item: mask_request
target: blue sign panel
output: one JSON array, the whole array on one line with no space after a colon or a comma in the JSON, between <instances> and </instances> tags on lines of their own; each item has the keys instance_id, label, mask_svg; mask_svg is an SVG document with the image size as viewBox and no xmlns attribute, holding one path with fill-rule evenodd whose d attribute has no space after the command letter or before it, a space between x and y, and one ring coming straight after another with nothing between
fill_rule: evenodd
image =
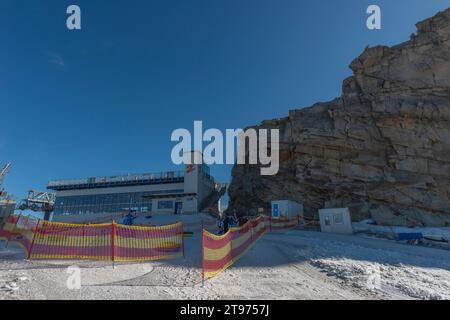
<instances>
[{"instance_id":1,"label":"blue sign panel","mask_svg":"<svg viewBox=\"0 0 450 320\"><path fill-rule=\"evenodd\" d=\"M276 219L280 218L279 217L279 209L278 204L273 204L272 213L272 217Z\"/></svg>"}]
</instances>

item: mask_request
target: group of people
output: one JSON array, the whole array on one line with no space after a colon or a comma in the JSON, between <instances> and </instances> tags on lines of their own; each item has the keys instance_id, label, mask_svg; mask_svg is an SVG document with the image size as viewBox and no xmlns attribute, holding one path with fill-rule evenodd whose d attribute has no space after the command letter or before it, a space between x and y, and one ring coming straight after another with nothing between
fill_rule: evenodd
<instances>
[{"instance_id":1,"label":"group of people","mask_svg":"<svg viewBox=\"0 0 450 320\"><path fill-rule=\"evenodd\" d=\"M246 218L242 217L238 219L235 211L232 215L224 215L219 219L218 226L219 230L219 234L226 234L229 230L232 227L236 227L244 225L248 220ZM130 226L134 224L134 221L137 217L136 213L132 211L127 212L129 213L123 213L122 216L123 217L122 224Z\"/></svg>"},{"instance_id":2,"label":"group of people","mask_svg":"<svg viewBox=\"0 0 450 320\"><path fill-rule=\"evenodd\" d=\"M219 220L218 226L219 230L219 234L223 234L227 233L230 227L232 227L237 226L238 222L235 216L231 216L225 215Z\"/></svg>"},{"instance_id":3,"label":"group of people","mask_svg":"<svg viewBox=\"0 0 450 320\"><path fill-rule=\"evenodd\" d=\"M238 219L237 215L235 210L232 215L223 215L219 221L218 226L219 230L219 234L226 234L231 227L236 227L244 225L244 224L249 220L243 217L242 217Z\"/></svg>"},{"instance_id":4,"label":"group of people","mask_svg":"<svg viewBox=\"0 0 450 320\"><path fill-rule=\"evenodd\" d=\"M122 223L124 225L130 226L134 224L134 221L137 217L137 215L133 215L132 212L133 211L129 211L123 218Z\"/></svg>"}]
</instances>

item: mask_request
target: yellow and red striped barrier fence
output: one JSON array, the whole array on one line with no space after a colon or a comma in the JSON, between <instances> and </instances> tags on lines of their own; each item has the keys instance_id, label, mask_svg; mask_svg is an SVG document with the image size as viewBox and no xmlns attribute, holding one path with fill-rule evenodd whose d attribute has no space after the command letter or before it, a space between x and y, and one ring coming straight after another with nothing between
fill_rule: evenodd
<instances>
[{"instance_id":1,"label":"yellow and red striped barrier fence","mask_svg":"<svg viewBox=\"0 0 450 320\"><path fill-rule=\"evenodd\" d=\"M242 226L237 228L232 228L225 234L220 236L211 233L203 229L202 234L202 275L203 279L208 279L215 276L230 266L240 258L266 231L264 217L261 216L249 221Z\"/></svg>"},{"instance_id":2,"label":"yellow and red striped barrier fence","mask_svg":"<svg viewBox=\"0 0 450 320\"><path fill-rule=\"evenodd\" d=\"M12 232L14 229L20 216L10 215L7 219L5 223L1 229L0 230L0 239L3 240L8 241L8 240L12 234Z\"/></svg>"},{"instance_id":3,"label":"yellow and red striped barrier fence","mask_svg":"<svg viewBox=\"0 0 450 320\"><path fill-rule=\"evenodd\" d=\"M74 224L51 222L29 218L25 222L24 217L11 216L0 233L0 237L20 243L25 250L29 259L85 259L119 261L143 261L172 258L184 255L184 247L183 224L179 223L165 226L127 226L118 224L114 222L105 224Z\"/></svg>"},{"instance_id":4,"label":"yellow and red striped barrier fence","mask_svg":"<svg viewBox=\"0 0 450 320\"><path fill-rule=\"evenodd\" d=\"M141 261L165 259L177 257L184 255L184 248L183 223L177 223L172 225L147 227L145 226L135 226L115 225L114 251L114 261Z\"/></svg>"},{"instance_id":5,"label":"yellow and red striped barrier fence","mask_svg":"<svg viewBox=\"0 0 450 320\"><path fill-rule=\"evenodd\" d=\"M32 242L29 258L32 259L81 259L104 260L112 260L112 224L100 224L90 225L74 224L40 221Z\"/></svg>"},{"instance_id":6,"label":"yellow and red striped barrier fence","mask_svg":"<svg viewBox=\"0 0 450 320\"><path fill-rule=\"evenodd\" d=\"M300 223L300 216L296 216L298 217L290 218L284 218L274 219L271 217L265 217L265 220L269 231L274 231L286 229L289 229L297 227Z\"/></svg>"},{"instance_id":7,"label":"yellow and red striped barrier fence","mask_svg":"<svg viewBox=\"0 0 450 320\"><path fill-rule=\"evenodd\" d=\"M6 223L3 228L0 232L0 238L5 239L8 243L12 241L18 243L24 250L28 257L31 247L32 243L33 235L37 228L39 220L33 218L28 216L20 216L10 215L8 218Z\"/></svg>"}]
</instances>

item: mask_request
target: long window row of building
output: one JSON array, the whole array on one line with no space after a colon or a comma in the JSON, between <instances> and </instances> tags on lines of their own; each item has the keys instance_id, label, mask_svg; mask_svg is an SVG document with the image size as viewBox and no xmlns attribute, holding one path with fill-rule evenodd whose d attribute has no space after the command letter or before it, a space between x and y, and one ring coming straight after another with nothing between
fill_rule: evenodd
<instances>
[{"instance_id":1,"label":"long window row of building","mask_svg":"<svg viewBox=\"0 0 450 320\"><path fill-rule=\"evenodd\" d=\"M55 204L54 213L57 214L88 214L108 212L114 213L119 212L124 212L130 210L138 212L151 212L153 201L151 197L157 192L137 192L106 194L58 197L58 198ZM157 200L156 204L159 209L170 209L174 208L174 201L161 200ZM167 190L163 192L166 194L171 194L182 193L184 189L177 189L175 190Z\"/></svg>"}]
</instances>

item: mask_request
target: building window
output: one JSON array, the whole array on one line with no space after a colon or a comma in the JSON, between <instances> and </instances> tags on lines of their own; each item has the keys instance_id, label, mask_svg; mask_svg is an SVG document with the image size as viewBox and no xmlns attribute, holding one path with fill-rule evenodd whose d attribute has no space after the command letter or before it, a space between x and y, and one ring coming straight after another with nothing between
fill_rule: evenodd
<instances>
[{"instance_id":1,"label":"building window","mask_svg":"<svg viewBox=\"0 0 450 320\"><path fill-rule=\"evenodd\" d=\"M343 215L340 213L336 214L334 216L334 223L337 224L341 224L345 223L343 221Z\"/></svg>"},{"instance_id":2,"label":"building window","mask_svg":"<svg viewBox=\"0 0 450 320\"><path fill-rule=\"evenodd\" d=\"M94 195L72 196L58 196L55 202L54 214L92 214L124 212L128 212L130 208L138 212L151 212L152 208L152 199L145 197L150 193L175 192L180 190L170 190L166 191L159 191L143 192L106 194ZM165 208L173 208L173 204L167 204Z\"/></svg>"},{"instance_id":3,"label":"building window","mask_svg":"<svg viewBox=\"0 0 450 320\"><path fill-rule=\"evenodd\" d=\"M173 201L169 200L169 201L167 200L163 200L165 201L158 201L158 209L173 209Z\"/></svg>"}]
</instances>

